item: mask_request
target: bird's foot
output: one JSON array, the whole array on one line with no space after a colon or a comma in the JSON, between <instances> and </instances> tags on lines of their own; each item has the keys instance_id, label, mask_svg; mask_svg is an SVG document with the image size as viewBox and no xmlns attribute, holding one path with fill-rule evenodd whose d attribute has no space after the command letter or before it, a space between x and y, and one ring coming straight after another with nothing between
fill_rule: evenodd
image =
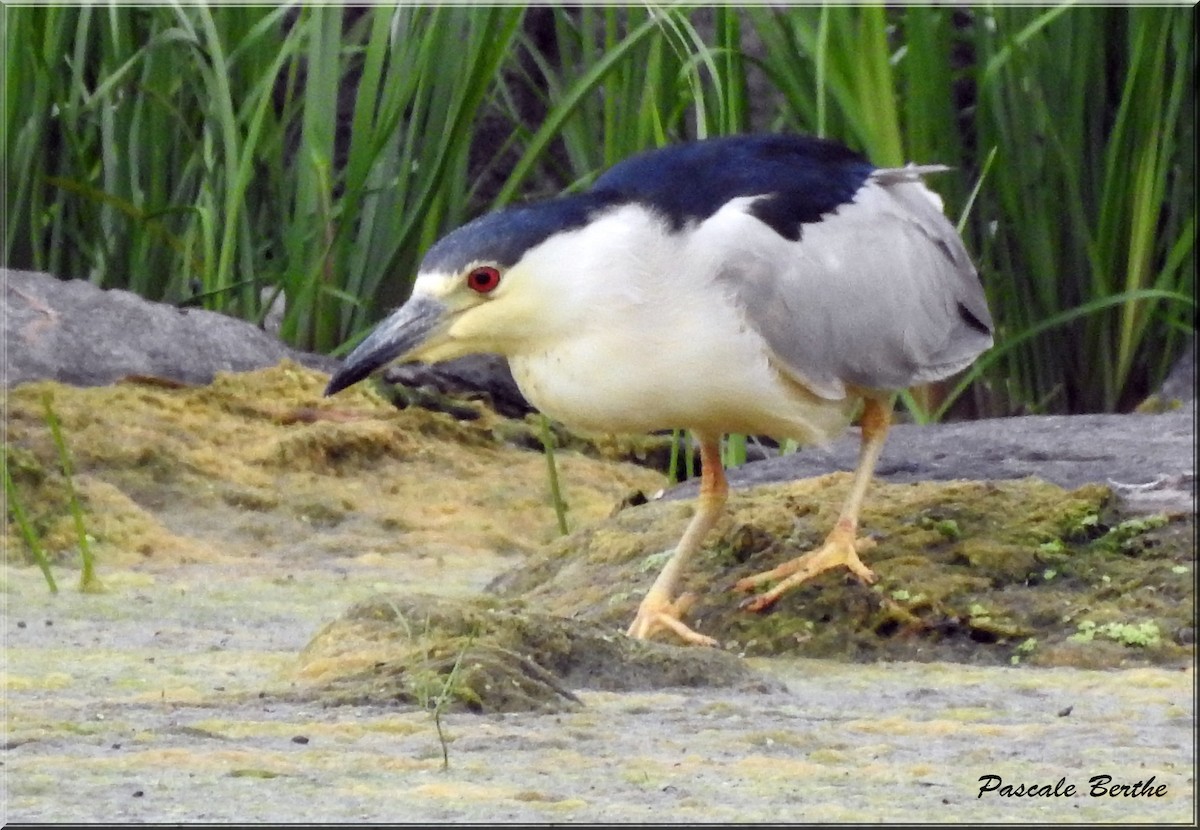
<instances>
[{"instance_id":1,"label":"bird's foot","mask_svg":"<svg viewBox=\"0 0 1200 830\"><path fill-rule=\"evenodd\" d=\"M858 554L875 547L874 540L867 538L856 538L853 529L838 527L831 532L822 546L773 569L741 579L733 586L736 591L747 592L766 582L781 581L768 591L748 598L741 603L741 608L753 611L763 611L773 605L782 595L821 572L840 566L845 566L865 583L869 584L876 581L876 575L860 561Z\"/></svg>"},{"instance_id":2,"label":"bird's foot","mask_svg":"<svg viewBox=\"0 0 1200 830\"><path fill-rule=\"evenodd\" d=\"M660 630L669 630L690 645L700 645L714 647L720 644L717 640L694 631L680 620L696 601L696 595L687 592L672 602L665 594L652 591L643 599L633 622L627 630L627 635L639 639L648 639Z\"/></svg>"}]
</instances>

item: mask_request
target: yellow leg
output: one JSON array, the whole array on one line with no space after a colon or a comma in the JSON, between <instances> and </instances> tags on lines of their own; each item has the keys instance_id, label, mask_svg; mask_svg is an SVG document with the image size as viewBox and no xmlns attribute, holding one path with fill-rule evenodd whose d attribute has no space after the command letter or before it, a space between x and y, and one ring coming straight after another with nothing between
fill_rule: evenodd
<instances>
[{"instance_id":1,"label":"yellow leg","mask_svg":"<svg viewBox=\"0 0 1200 830\"><path fill-rule=\"evenodd\" d=\"M735 584L735 590L750 591L763 583L781 580L770 590L752 597L742 603L742 607L755 611L765 610L775 603L782 595L819 573L838 566L845 566L865 582L874 582L876 578L873 572L862 563L858 555L874 546L872 539L857 539L859 513L890 425L892 402L867 398L861 422L862 438L860 453L851 488L835 526L821 547L787 562L772 570L744 578Z\"/></svg>"},{"instance_id":2,"label":"yellow leg","mask_svg":"<svg viewBox=\"0 0 1200 830\"><path fill-rule=\"evenodd\" d=\"M636 616L626 634L639 639L647 639L660 630L669 630L689 644L712 646L719 645L715 639L695 632L684 624L681 619L696 599L694 595L686 594L673 599L685 564L700 545L719 517L727 498L728 488L720 457L719 437L697 434L701 455L702 473L696 512L685 531L672 556L658 576L640 605Z\"/></svg>"}]
</instances>

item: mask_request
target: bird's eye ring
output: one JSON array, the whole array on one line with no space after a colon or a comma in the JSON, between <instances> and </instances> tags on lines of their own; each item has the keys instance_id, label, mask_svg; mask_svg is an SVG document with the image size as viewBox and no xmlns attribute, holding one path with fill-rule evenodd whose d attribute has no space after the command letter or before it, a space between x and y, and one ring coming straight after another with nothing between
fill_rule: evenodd
<instances>
[{"instance_id":1,"label":"bird's eye ring","mask_svg":"<svg viewBox=\"0 0 1200 830\"><path fill-rule=\"evenodd\" d=\"M482 266L473 269L467 274L466 281L469 288L481 294L490 293L500 284L501 274L497 268L490 266Z\"/></svg>"}]
</instances>

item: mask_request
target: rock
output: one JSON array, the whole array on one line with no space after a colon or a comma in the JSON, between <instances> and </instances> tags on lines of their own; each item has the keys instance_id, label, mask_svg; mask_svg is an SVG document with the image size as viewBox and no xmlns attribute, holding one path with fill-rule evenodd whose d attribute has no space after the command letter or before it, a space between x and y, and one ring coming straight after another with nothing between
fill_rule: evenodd
<instances>
[{"instance_id":1,"label":"rock","mask_svg":"<svg viewBox=\"0 0 1200 830\"><path fill-rule=\"evenodd\" d=\"M1126 517L1114 508L1110 487L1091 483L1069 491L1033 477L1008 481L874 482L862 511L862 533L875 542L862 556L879 580L868 586L841 568L814 576L762 613L744 611L737 581L785 563L818 546L834 524L850 486L851 474L841 472L735 492L708 538L683 572L679 592L695 597L684 622L718 641L725 652L757 657L792 656L857 661L926 661L1106 668L1141 664L1187 666L1193 656L1188 633L1194 621L1194 521L1191 515ZM661 500L634 507L554 541L492 581L490 589L500 597L555 616L616 631L627 625L692 517L692 502Z\"/></svg>"},{"instance_id":2,"label":"rock","mask_svg":"<svg viewBox=\"0 0 1200 830\"><path fill-rule=\"evenodd\" d=\"M46 378L78 386L101 386L128 376L148 376L189 384L208 384L221 370L238 372L274 366L286 357L321 371L331 371L337 364L332 358L295 351L247 321L200 309L185 309L148 301L126 290L103 290L84 280L61 280L44 273L0 269L3 291L0 307L0 329L7 355L5 387Z\"/></svg>"},{"instance_id":3,"label":"rock","mask_svg":"<svg viewBox=\"0 0 1200 830\"><path fill-rule=\"evenodd\" d=\"M430 388L443 395L460 396L485 396L496 411L507 417L520 419L534 410L525 399L512 376L506 360L501 355L482 354L468 356L436 365L418 364L393 365L382 373L383 381L412 388Z\"/></svg>"},{"instance_id":4,"label":"rock","mask_svg":"<svg viewBox=\"0 0 1200 830\"><path fill-rule=\"evenodd\" d=\"M1193 331L1179 358L1166 378L1157 394L1164 399L1174 399L1182 403L1195 402L1197 377L1196 372L1196 345L1195 334Z\"/></svg>"},{"instance_id":5,"label":"rock","mask_svg":"<svg viewBox=\"0 0 1200 830\"><path fill-rule=\"evenodd\" d=\"M1196 346L1194 331L1189 337L1177 360L1157 391L1140 404L1137 408L1139 412L1167 412L1190 407L1194 410L1196 395Z\"/></svg>"},{"instance_id":6,"label":"rock","mask_svg":"<svg viewBox=\"0 0 1200 830\"><path fill-rule=\"evenodd\" d=\"M1069 489L1092 483L1110 485L1132 510L1193 509L1195 494L1195 438L1194 405L1187 410L1161 414L1107 414L1060 416L1028 416L931 425L897 424L891 431L876 473L877 481L901 483L958 480L998 481L1035 476ZM825 448L807 447L798 452L728 470L729 483L735 490L855 469L860 440L854 428ZM666 492L665 499L693 498L699 486L694 479Z\"/></svg>"},{"instance_id":7,"label":"rock","mask_svg":"<svg viewBox=\"0 0 1200 830\"><path fill-rule=\"evenodd\" d=\"M44 273L0 269L3 286L0 326L8 357L5 386L36 380L53 380L77 386L102 386L128 376L156 377L188 384L209 384L217 371L247 371L274 366L286 357L319 371L332 372L339 363L335 358L294 350L263 329L224 314L149 301L122 289L103 290L84 280L61 280ZM519 419L532 410L520 392L502 356L474 355L435 366L413 364L389 368L383 375L388 382L412 388L428 388L444 395L485 397L498 413Z\"/></svg>"}]
</instances>

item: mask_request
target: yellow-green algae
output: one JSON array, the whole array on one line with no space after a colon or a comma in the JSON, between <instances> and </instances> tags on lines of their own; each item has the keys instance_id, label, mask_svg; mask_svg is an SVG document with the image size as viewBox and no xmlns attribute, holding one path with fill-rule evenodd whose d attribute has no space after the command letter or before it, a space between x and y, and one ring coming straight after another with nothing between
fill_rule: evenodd
<instances>
[{"instance_id":1,"label":"yellow-green algae","mask_svg":"<svg viewBox=\"0 0 1200 830\"><path fill-rule=\"evenodd\" d=\"M526 553L557 535L541 455L513 447L505 438L517 428L485 409L469 422L417 408L400 411L365 385L326 400L321 394L328 377L286 361L273 369L240 374L221 374L208 386L188 387L143 379L83 390L51 382L29 383L8 391L8 442L10 467L19 497L49 554L61 562L71 560L77 539L68 508L65 484L42 408L42 396L50 394L75 463L74 483L80 494L100 566L246 560L269 548L293 546L298 554L432 557L474 554L482 558ZM573 523L582 524L605 516L629 492L661 488L663 476L636 465L600 461L570 451L559 453ZM19 551L23 544L11 522L6 522L5 548Z\"/></svg>"}]
</instances>

